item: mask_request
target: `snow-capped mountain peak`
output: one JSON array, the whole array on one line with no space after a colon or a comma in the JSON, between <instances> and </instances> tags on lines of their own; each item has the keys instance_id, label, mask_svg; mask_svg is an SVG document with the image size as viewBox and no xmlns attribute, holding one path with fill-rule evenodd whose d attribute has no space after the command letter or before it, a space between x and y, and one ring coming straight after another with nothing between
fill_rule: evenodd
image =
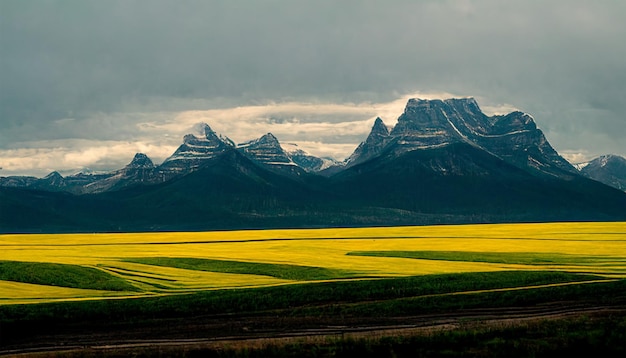
<instances>
[{"instance_id":1,"label":"snow-capped mountain peak","mask_svg":"<svg viewBox=\"0 0 626 358\"><path fill-rule=\"evenodd\" d=\"M252 146L257 146L276 147L280 147L280 144L277 138L271 133L267 133L259 138L248 141L237 145L237 148L244 148Z\"/></svg>"},{"instance_id":2,"label":"snow-capped mountain peak","mask_svg":"<svg viewBox=\"0 0 626 358\"><path fill-rule=\"evenodd\" d=\"M261 137L238 145L237 149L250 159L260 164L268 167L272 169L285 170L292 171L292 167L297 167L288 154L284 151L276 137L271 133L267 133Z\"/></svg>"}]
</instances>

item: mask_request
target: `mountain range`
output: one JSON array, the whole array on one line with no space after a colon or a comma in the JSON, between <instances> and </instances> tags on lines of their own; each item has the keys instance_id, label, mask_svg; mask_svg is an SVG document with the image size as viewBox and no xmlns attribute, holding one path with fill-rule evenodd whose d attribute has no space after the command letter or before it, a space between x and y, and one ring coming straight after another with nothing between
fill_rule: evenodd
<instances>
[{"instance_id":1,"label":"mountain range","mask_svg":"<svg viewBox=\"0 0 626 358\"><path fill-rule=\"evenodd\" d=\"M626 220L625 159L617 156L604 156L589 163L580 170L571 165L554 150L529 114L517 111L504 115L486 116L473 98L441 100L410 99L394 128L388 128L380 117L376 119L369 135L344 162L312 156L292 144L282 144L270 132L255 140L237 144L212 130L208 124L203 124L203 136L186 135L178 149L160 165L156 165L144 154L138 153L126 167L110 173L81 173L64 177L56 171L43 178L25 177L0 177L0 232L36 232L186 230L281 227L351 226L483 222L582 220Z\"/></svg>"}]
</instances>

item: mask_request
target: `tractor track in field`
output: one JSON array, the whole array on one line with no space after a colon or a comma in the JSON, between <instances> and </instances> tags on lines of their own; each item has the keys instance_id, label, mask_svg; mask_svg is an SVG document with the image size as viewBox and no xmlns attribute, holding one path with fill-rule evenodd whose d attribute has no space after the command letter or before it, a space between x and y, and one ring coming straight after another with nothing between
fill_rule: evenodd
<instances>
[{"instance_id":1,"label":"tractor track in field","mask_svg":"<svg viewBox=\"0 0 626 358\"><path fill-rule=\"evenodd\" d=\"M263 312L246 315L202 316L189 319L159 319L130 325L81 327L34 337L27 342L4 347L0 345L0 356L32 357L90 353L103 354L129 354L138 350L158 352L163 349L217 349L222 347L254 348L269 345L283 345L295 342L323 342L329 339L349 338L354 339L375 337L424 335L471 326L482 327L510 327L534 321L566 319L585 316L590 317L615 315L626 318L626 304L600 305L565 301L526 307L517 307L466 309L449 312L397 317L297 317L274 311Z\"/></svg>"}]
</instances>

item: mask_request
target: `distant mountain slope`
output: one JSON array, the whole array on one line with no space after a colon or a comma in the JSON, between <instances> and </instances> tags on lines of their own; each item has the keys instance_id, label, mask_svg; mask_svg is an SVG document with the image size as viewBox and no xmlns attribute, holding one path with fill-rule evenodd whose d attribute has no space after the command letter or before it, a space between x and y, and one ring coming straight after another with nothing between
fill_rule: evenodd
<instances>
[{"instance_id":1,"label":"distant mountain slope","mask_svg":"<svg viewBox=\"0 0 626 358\"><path fill-rule=\"evenodd\" d=\"M626 216L626 195L620 195L614 190L579 176L565 180L538 175L518 168L481 149L466 143L454 143L428 149L409 151L399 155L392 146L381 156L350 168L331 178L337 191L364 205L374 203L378 205L420 212L456 213L468 215L474 213L478 219L483 215L486 220L496 214L524 217L528 220L576 220L597 220Z\"/></svg>"},{"instance_id":2,"label":"distant mountain slope","mask_svg":"<svg viewBox=\"0 0 626 358\"><path fill-rule=\"evenodd\" d=\"M334 165L340 164L336 160L327 157L321 158L313 155L298 147L297 144L291 143L280 144L285 152L294 163L309 173L318 173Z\"/></svg>"},{"instance_id":3,"label":"distant mountain slope","mask_svg":"<svg viewBox=\"0 0 626 358\"><path fill-rule=\"evenodd\" d=\"M40 230L55 232L175 230L198 230L288 226L321 225L321 221L308 213L323 213L326 204L333 201L333 196L314 180L298 179L276 173L252 161L233 148L206 161L202 167L192 173L163 183L129 186L118 190L86 195L74 195L62 192L37 191L17 188L0 188L0 232L36 232Z\"/></svg>"},{"instance_id":4,"label":"distant mountain slope","mask_svg":"<svg viewBox=\"0 0 626 358\"><path fill-rule=\"evenodd\" d=\"M96 193L114 190L119 190L125 187L142 184L151 184L158 181L156 168L151 159L142 153L136 153L132 161L124 168L112 173L107 177L100 180L93 181L74 191L80 190L79 193Z\"/></svg>"},{"instance_id":5,"label":"distant mountain slope","mask_svg":"<svg viewBox=\"0 0 626 358\"><path fill-rule=\"evenodd\" d=\"M591 161L581 169L581 173L585 176L603 183L623 191L626 191L626 158L615 155L603 155Z\"/></svg>"}]
</instances>

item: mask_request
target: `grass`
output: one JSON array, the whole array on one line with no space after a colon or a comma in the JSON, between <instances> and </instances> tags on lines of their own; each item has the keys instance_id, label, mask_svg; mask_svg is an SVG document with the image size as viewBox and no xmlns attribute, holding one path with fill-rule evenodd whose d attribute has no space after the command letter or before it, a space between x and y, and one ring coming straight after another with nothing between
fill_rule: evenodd
<instances>
[{"instance_id":1,"label":"grass","mask_svg":"<svg viewBox=\"0 0 626 358\"><path fill-rule=\"evenodd\" d=\"M308 281L358 277L360 274L342 270L319 267L279 264L225 260L206 259L192 258L149 257L145 258L132 258L124 259L123 262L128 262L185 269L223 273L242 274L258 275L269 276L285 280Z\"/></svg>"},{"instance_id":2,"label":"grass","mask_svg":"<svg viewBox=\"0 0 626 358\"><path fill-rule=\"evenodd\" d=\"M95 290L120 291L135 291L138 289L121 278L109 274L95 268L87 267L77 265L36 262L4 261L0 261L0 280L42 285Z\"/></svg>"}]
</instances>

